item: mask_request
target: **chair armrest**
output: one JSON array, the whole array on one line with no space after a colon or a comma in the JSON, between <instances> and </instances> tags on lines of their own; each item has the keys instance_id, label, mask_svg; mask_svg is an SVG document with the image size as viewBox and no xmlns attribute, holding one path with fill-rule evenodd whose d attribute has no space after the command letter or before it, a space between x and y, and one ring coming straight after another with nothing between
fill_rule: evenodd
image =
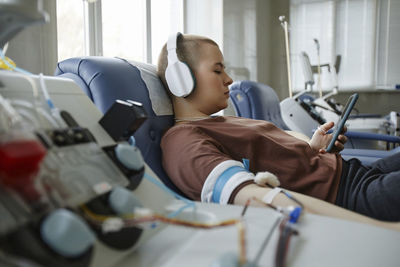
<instances>
[{"instance_id":1,"label":"chair armrest","mask_svg":"<svg viewBox=\"0 0 400 267\"><path fill-rule=\"evenodd\" d=\"M347 131L345 134L348 138L360 139L375 140L384 141L392 143L400 143L400 137L398 136L388 135L384 134L380 134L364 132Z\"/></svg>"},{"instance_id":2,"label":"chair armrest","mask_svg":"<svg viewBox=\"0 0 400 267\"><path fill-rule=\"evenodd\" d=\"M352 158L356 158L360 160L364 165L369 166L374 162L377 160L393 155L400 152L400 147L397 147L389 151L385 150L361 149L346 149L348 148L343 149L340 153L343 159L348 160Z\"/></svg>"},{"instance_id":3,"label":"chair armrest","mask_svg":"<svg viewBox=\"0 0 400 267\"><path fill-rule=\"evenodd\" d=\"M352 118L381 118L382 116L383 115L375 114L358 114L356 115L351 115L350 114L349 119Z\"/></svg>"}]
</instances>

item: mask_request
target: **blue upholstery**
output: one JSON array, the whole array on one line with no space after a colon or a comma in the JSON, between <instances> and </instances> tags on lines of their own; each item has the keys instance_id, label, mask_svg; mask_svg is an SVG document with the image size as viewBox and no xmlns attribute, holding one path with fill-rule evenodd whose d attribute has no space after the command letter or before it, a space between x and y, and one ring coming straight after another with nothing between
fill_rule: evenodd
<instances>
[{"instance_id":1,"label":"blue upholstery","mask_svg":"<svg viewBox=\"0 0 400 267\"><path fill-rule=\"evenodd\" d=\"M393 149L388 151L382 150L359 149L347 149L345 148L341 153L342 157L347 160L352 158L356 158L360 160L364 165L370 165L377 160L394 154L400 152L400 147L397 147Z\"/></svg>"},{"instance_id":2,"label":"blue upholstery","mask_svg":"<svg viewBox=\"0 0 400 267\"><path fill-rule=\"evenodd\" d=\"M117 99L126 100L133 100L142 103L147 113L148 118L134 134L136 144L141 151L145 161L160 179L170 188L179 194L183 195L181 191L171 182L162 167L161 160L161 153L160 144L161 138L166 129L172 126L174 122L172 113L167 115L157 115L153 109L149 94L149 90L146 83L143 79L143 72L150 73L152 78L158 82L157 86L162 86L156 74L156 68L152 65L134 62L129 62L123 59L117 58L95 57L81 57L68 59L59 63L54 75L72 79L76 82L100 110L104 114Z\"/></svg>"},{"instance_id":3,"label":"blue upholstery","mask_svg":"<svg viewBox=\"0 0 400 267\"><path fill-rule=\"evenodd\" d=\"M279 98L272 88L264 84L251 81L239 81L233 83L230 87L230 98L236 111L236 115L242 117L270 121L283 130L289 130L288 126L285 123L282 118L279 102Z\"/></svg>"}]
</instances>

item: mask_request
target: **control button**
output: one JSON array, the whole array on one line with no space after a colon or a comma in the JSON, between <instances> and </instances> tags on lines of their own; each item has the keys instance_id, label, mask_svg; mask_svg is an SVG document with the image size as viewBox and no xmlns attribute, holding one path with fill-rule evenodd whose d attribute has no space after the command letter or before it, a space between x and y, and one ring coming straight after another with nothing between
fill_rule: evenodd
<instances>
[{"instance_id":1,"label":"control button","mask_svg":"<svg viewBox=\"0 0 400 267\"><path fill-rule=\"evenodd\" d=\"M117 186L116 188L115 186L109 196L109 204L113 211L119 215L128 214L132 214L134 211L135 207L142 207L142 206L139 200L133 195L131 191L123 187Z\"/></svg>"},{"instance_id":2,"label":"control button","mask_svg":"<svg viewBox=\"0 0 400 267\"><path fill-rule=\"evenodd\" d=\"M62 256L69 258L77 257L85 253L94 243L96 238L94 234L81 218L70 211L65 209L59 209L54 211L49 215L45 219L41 225L40 230L42 239L49 247Z\"/></svg>"},{"instance_id":3,"label":"control button","mask_svg":"<svg viewBox=\"0 0 400 267\"><path fill-rule=\"evenodd\" d=\"M144 167L144 161L140 151L138 148L125 143L123 144L119 144L115 147L115 151L117 159L127 168L131 170L139 171L140 170Z\"/></svg>"}]
</instances>

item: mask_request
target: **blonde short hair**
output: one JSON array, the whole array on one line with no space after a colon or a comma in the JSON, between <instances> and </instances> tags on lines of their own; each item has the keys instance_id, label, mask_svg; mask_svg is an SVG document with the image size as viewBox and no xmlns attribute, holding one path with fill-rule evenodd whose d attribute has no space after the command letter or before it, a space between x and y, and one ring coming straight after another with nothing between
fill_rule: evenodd
<instances>
[{"instance_id":1,"label":"blonde short hair","mask_svg":"<svg viewBox=\"0 0 400 267\"><path fill-rule=\"evenodd\" d=\"M198 64L200 55L200 49L201 45L206 43L214 45L218 47L218 44L212 40L206 37L194 35L188 35L187 34L178 36L176 52L179 60L184 62L190 67L192 71L196 71L196 68ZM161 80L169 95L171 96L171 93L167 84L165 77L165 73L168 63L166 44L162 47L158 60L158 66L157 73Z\"/></svg>"}]
</instances>

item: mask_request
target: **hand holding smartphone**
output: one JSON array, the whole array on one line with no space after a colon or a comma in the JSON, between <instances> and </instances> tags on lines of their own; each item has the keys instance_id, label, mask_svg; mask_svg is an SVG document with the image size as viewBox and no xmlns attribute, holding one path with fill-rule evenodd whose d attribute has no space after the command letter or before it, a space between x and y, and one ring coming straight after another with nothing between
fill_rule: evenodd
<instances>
[{"instance_id":1,"label":"hand holding smartphone","mask_svg":"<svg viewBox=\"0 0 400 267\"><path fill-rule=\"evenodd\" d=\"M335 145L335 142L342 131L349 116L358 98L358 94L356 93L352 95L351 95L347 102L339 119L336 125L332 134L333 135L331 140L326 150L327 152L331 152Z\"/></svg>"}]
</instances>

